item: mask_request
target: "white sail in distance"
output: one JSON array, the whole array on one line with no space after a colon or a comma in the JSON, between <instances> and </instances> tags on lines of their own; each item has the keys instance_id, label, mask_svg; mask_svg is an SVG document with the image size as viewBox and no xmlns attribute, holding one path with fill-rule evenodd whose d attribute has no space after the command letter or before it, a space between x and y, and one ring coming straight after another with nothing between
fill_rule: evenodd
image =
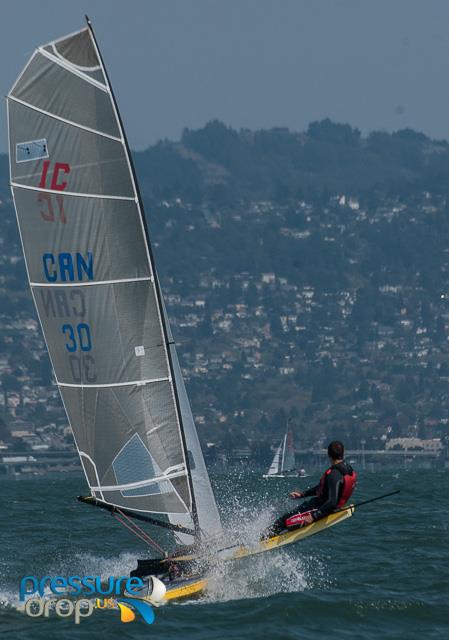
<instances>
[{"instance_id":1,"label":"white sail in distance","mask_svg":"<svg viewBox=\"0 0 449 640\"><path fill-rule=\"evenodd\" d=\"M274 456L270 467L267 473L268 476L277 475L281 474L282 464L282 454L284 443L285 438L284 437L277 449Z\"/></svg>"},{"instance_id":2,"label":"white sail in distance","mask_svg":"<svg viewBox=\"0 0 449 640\"><path fill-rule=\"evenodd\" d=\"M283 456L282 465L282 471L285 472L293 471L296 467L295 458L294 444L293 439L293 434L291 430L287 429L284 440Z\"/></svg>"},{"instance_id":3,"label":"white sail in distance","mask_svg":"<svg viewBox=\"0 0 449 640\"><path fill-rule=\"evenodd\" d=\"M7 96L11 186L30 285L55 375L92 495L105 503L145 513L166 514L173 523L185 523L208 536L221 531L220 521L192 417L188 435L183 421L191 413L164 308L141 201L126 138L108 78L90 25L82 30L37 48ZM195 484L197 488L203 517L197 512Z\"/></svg>"},{"instance_id":4,"label":"white sail in distance","mask_svg":"<svg viewBox=\"0 0 449 640\"><path fill-rule=\"evenodd\" d=\"M293 439L293 435L290 429L287 430L280 444L276 450L270 467L267 472L266 476L277 476L295 469L295 457Z\"/></svg>"}]
</instances>

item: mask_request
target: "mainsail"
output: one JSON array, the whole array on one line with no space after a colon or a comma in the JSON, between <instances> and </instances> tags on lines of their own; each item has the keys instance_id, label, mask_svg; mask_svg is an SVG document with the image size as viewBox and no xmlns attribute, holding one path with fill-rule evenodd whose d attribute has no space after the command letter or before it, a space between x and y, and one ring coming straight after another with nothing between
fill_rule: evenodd
<instances>
[{"instance_id":1,"label":"mainsail","mask_svg":"<svg viewBox=\"0 0 449 640\"><path fill-rule=\"evenodd\" d=\"M134 511L168 515L171 522L193 527L197 536L219 534L221 525L185 388L157 277L142 204L122 123L90 23L86 28L36 49L8 95L10 177L29 281L56 378L92 496L106 503Z\"/></svg>"}]
</instances>

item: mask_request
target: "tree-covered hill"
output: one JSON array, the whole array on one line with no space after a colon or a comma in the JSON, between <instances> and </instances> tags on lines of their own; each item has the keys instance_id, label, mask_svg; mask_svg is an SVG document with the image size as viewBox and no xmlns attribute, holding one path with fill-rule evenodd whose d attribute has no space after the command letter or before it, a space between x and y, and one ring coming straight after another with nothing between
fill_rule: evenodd
<instances>
[{"instance_id":1,"label":"tree-covered hill","mask_svg":"<svg viewBox=\"0 0 449 640\"><path fill-rule=\"evenodd\" d=\"M197 201L204 198L220 203L246 199L265 199L284 201L289 198L324 199L335 192L352 193L369 200L381 194L407 195L411 189L424 190L447 194L449 187L449 145L444 141L433 141L422 134L406 129L391 134L384 132L373 132L365 138L347 124L337 124L326 120L311 123L306 132L298 133L283 128L255 131L243 130L237 131L217 121L209 122L202 130L184 130L180 143L163 141L145 151L134 154L145 192L158 198L178 196Z\"/></svg>"}]
</instances>

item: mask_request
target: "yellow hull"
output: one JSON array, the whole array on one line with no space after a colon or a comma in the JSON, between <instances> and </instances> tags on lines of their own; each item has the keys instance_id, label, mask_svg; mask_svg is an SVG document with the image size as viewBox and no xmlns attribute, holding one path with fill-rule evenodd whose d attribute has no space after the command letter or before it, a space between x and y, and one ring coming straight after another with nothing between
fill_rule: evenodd
<instances>
[{"instance_id":1,"label":"yellow hull","mask_svg":"<svg viewBox=\"0 0 449 640\"><path fill-rule=\"evenodd\" d=\"M287 532L260 542L250 547L241 546L217 553L217 562L237 560L257 554L272 550L293 543L320 532L345 520L353 515L355 508L352 506L344 511L328 515L328 516L302 528ZM196 580L191 580L178 586L174 585L170 589L170 585L167 586L167 590L163 601L169 601L182 599L199 595L207 588L207 579L203 578ZM194 559L194 556L183 556L178 559L183 560Z\"/></svg>"},{"instance_id":2,"label":"yellow hull","mask_svg":"<svg viewBox=\"0 0 449 640\"><path fill-rule=\"evenodd\" d=\"M241 547L234 552L232 559L239 559L248 556L264 552L294 543L305 538L320 532L345 520L353 515L355 508L351 507L343 511L332 514L313 523L304 527L293 530L270 538L257 544L253 547Z\"/></svg>"},{"instance_id":3,"label":"yellow hull","mask_svg":"<svg viewBox=\"0 0 449 640\"><path fill-rule=\"evenodd\" d=\"M191 583L171 589L168 589L164 597L164 601L178 600L183 598L192 597L200 594L204 591L207 586L207 579L199 579Z\"/></svg>"}]
</instances>

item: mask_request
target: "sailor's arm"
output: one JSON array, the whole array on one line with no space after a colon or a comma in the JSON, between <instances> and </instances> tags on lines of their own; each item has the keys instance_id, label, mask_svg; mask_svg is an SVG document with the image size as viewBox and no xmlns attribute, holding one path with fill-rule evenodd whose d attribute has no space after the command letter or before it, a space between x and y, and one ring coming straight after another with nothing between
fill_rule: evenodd
<instances>
[{"instance_id":1,"label":"sailor's arm","mask_svg":"<svg viewBox=\"0 0 449 640\"><path fill-rule=\"evenodd\" d=\"M316 496L320 487L320 485L319 484L314 487L309 488L305 490L302 494L303 497L309 497Z\"/></svg>"},{"instance_id":2,"label":"sailor's arm","mask_svg":"<svg viewBox=\"0 0 449 640\"><path fill-rule=\"evenodd\" d=\"M317 486L308 489L303 492L301 491L296 491L296 490L290 493L290 497L299 499L302 498L307 497L316 496L317 492L319 488L319 485L315 485Z\"/></svg>"}]
</instances>

